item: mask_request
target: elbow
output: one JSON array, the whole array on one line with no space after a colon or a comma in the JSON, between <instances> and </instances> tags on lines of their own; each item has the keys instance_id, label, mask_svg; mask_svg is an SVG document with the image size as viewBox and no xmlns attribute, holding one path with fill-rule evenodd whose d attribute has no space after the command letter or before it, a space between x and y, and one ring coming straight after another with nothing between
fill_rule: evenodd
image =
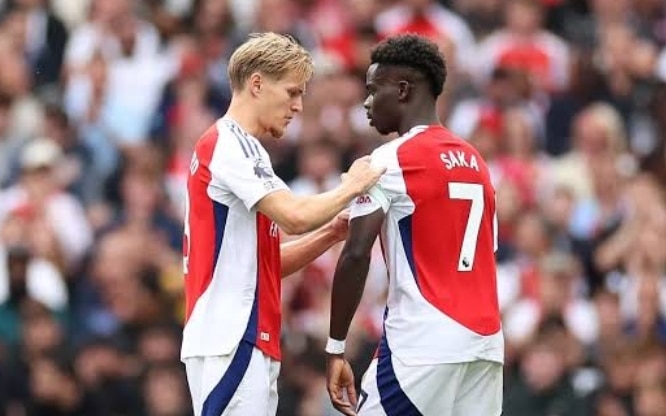
<instances>
[{"instance_id":1,"label":"elbow","mask_svg":"<svg viewBox=\"0 0 666 416\"><path fill-rule=\"evenodd\" d=\"M370 250L368 250L362 247L347 247L341 255L341 261L343 260L348 263L352 264L369 263L371 256Z\"/></svg>"},{"instance_id":2,"label":"elbow","mask_svg":"<svg viewBox=\"0 0 666 416\"><path fill-rule=\"evenodd\" d=\"M310 230L309 229L307 221L302 214L294 212L295 213L291 213L283 219L282 224L278 224L283 231L288 234L293 235L297 235L302 234Z\"/></svg>"}]
</instances>

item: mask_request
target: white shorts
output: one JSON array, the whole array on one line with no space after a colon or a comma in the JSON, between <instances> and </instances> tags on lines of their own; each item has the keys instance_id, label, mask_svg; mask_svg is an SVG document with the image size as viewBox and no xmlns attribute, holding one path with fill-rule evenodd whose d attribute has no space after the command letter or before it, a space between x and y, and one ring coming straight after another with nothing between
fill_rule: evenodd
<instances>
[{"instance_id":1,"label":"white shorts","mask_svg":"<svg viewBox=\"0 0 666 416\"><path fill-rule=\"evenodd\" d=\"M241 342L231 354L223 356L195 357L184 359L189 387L192 398L194 412L195 416L275 416L278 402L277 381L280 369L280 362L269 357L249 343Z\"/></svg>"},{"instance_id":2,"label":"white shorts","mask_svg":"<svg viewBox=\"0 0 666 416\"><path fill-rule=\"evenodd\" d=\"M497 362L479 361L466 363L413 366L406 366L394 356L388 355L373 360L363 378L361 389L358 396L357 412L358 416L500 416L502 411L503 383L503 366Z\"/></svg>"}]
</instances>

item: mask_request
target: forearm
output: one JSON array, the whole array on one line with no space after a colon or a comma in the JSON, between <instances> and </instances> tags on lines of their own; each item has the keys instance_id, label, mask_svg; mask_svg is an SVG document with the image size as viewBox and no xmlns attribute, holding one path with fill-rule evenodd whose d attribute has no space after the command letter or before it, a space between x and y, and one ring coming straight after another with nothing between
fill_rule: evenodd
<instances>
[{"instance_id":1,"label":"forearm","mask_svg":"<svg viewBox=\"0 0 666 416\"><path fill-rule=\"evenodd\" d=\"M346 338L351 322L361 300L365 285L370 262L370 254L356 255L343 251L335 273L332 294L330 326L330 337L337 340L343 340Z\"/></svg>"},{"instance_id":2,"label":"forearm","mask_svg":"<svg viewBox=\"0 0 666 416\"><path fill-rule=\"evenodd\" d=\"M307 232L319 228L330 220L347 206L358 193L349 187L338 187L333 190L320 194L308 197L297 198L292 208L294 213L299 216L300 228L300 232Z\"/></svg>"},{"instance_id":3,"label":"forearm","mask_svg":"<svg viewBox=\"0 0 666 416\"><path fill-rule=\"evenodd\" d=\"M294 273L313 261L340 240L329 226L324 226L311 233L292 241L281 244L281 276L284 278Z\"/></svg>"}]
</instances>

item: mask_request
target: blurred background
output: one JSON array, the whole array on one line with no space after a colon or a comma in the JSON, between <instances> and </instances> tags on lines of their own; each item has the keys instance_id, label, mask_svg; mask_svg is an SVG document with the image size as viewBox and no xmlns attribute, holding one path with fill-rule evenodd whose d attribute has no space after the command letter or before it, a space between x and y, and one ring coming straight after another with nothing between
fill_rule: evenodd
<instances>
[{"instance_id":1,"label":"blurred background","mask_svg":"<svg viewBox=\"0 0 666 416\"><path fill-rule=\"evenodd\" d=\"M499 237L499 291L507 348L504 416L666 416L666 1L655 0L0 0L0 415L124 415L185 416L192 412L179 353L183 308L181 255L183 197L187 168L195 140L226 109L231 98L225 69L231 52L252 30L291 33L313 52L317 73L308 87L304 113L292 123L285 139L268 144L276 171L300 195L330 190L353 159L368 153L385 140L369 128L361 105L370 47L385 35L416 31L436 41L446 55L450 74L438 109L447 127L479 148L489 164L498 193ZM284 357L280 382L280 416L333 416L325 389L323 348L327 335L331 281L340 246L284 282ZM366 292L352 329L349 350L359 381L379 338L386 285L385 270L378 251L372 264Z\"/></svg>"}]
</instances>

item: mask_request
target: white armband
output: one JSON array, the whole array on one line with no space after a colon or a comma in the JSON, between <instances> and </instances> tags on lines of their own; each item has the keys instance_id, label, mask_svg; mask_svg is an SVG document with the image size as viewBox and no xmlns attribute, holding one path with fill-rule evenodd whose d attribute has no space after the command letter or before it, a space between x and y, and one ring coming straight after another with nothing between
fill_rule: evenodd
<instances>
[{"instance_id":1,"label":"white armband","mask_svg":"<svg viewBox=\"0 0 666 416\"><path fill-rule=\"evenodd\" d=\"M377 202L385 213L387 212L390 205L390 201L383 189L377 184L376 184L370 188L367 193L372 197L375 202Z\"/></svg>"}]
</instances>

